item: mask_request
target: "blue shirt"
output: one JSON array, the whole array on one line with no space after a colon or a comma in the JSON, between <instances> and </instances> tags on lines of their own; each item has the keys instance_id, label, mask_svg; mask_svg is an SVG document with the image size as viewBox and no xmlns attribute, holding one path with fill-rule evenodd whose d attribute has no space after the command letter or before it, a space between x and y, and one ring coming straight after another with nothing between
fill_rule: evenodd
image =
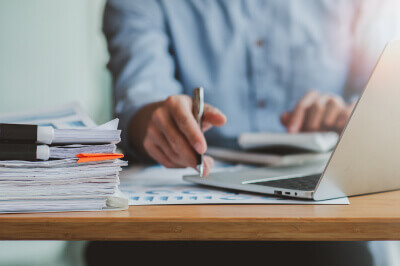
<instances>
[{"instance_id":1,"label":"blue shirt","mask_svg":"<svg viewBox=\"0 0 400 266\"><path fill-rule=\"evenodd\" d=\"M268 131L281 132L285 130L280 121L280 116L284 111L291 110L302 96L311 89L342 96L348 100L359 93L366 81L384 44L393 37L392 31L381 31L378 26L368 26L368 22L387 21L389 16L385 12L383 21L378 16L389 1L357 0L309 0L305 1L291 0L158 0L110 0L107 4L104 17L104 29L111 57L108 66L114 78L115 112L120 119L123 132L123 142L127 149L127 125L137 110L149 103L166 99L169 95L182 94L192 95L192 88L204 86L206 102L219 108L227 115L228 123L220 128L214 128L205 135L210 145L220 144L227 140L234 139L242 132Z\"/></svg>"}]
</instances>

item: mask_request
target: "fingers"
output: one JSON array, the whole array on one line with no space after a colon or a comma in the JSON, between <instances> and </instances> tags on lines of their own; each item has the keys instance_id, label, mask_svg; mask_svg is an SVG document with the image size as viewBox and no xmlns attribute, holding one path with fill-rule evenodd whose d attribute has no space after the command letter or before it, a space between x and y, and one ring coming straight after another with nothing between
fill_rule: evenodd
<instances>
[{"instance_id":1,"label":"fingers","mask_svg":"<svg viewBox=\"0 0 400 266\"><path fill-rule=\"evenodd\" d=\"M344 127L349 117L354 106L354 104L347 106L341 97L333 95L321 95L316 92L311 91L302 98L296 106L293 112L287 112L282 114L281 119L282 124L286 127L290 133L296 133L302 131L306 132L325 131L333 131L340 132Z\"/></svg>"},{"instance_id":2,"label":"fingers","mask_svg":"<svg viewBox=\"0 0 400 266\"><path fill-rule=\"evenodd\" d=\"M202 128L204 132L210 129L214 126L218 127L223 125L226 124L227 120L226 116L218 109L207 104L205 104L204 114L203 115Z\"/></svg>"},{"instance_id":3,"label":"fingers","mask_svg":"<svg viewBox=\"0 0 400 266\"><path fill-rule=\"evenodd\" d=\"M223 126L225 123L226 125L227 120L226 116L218 109L210 105L206 104L205 103L203 118L203 123L208 123L212 126L217 126L215 127Z\"/></svg>"},{"instance_id":4,"label":"fingers","mask_svg":"<svg viewBox=\"0 0 400 266\"><path fill-rule=\"evenodd\" d=\"M169 157L165 155L161 149L155 145L152 141L148 140L145 140L144 142L144 146L146 150L149 155L150 156L159 163L168 168L172 168L177 167L177 165L170 161Z\"/></svg>"},{"instance_id":5,"label":"fingers","mask_svg":"<svg viewBox=\"0 0 400 266\"><path fill-rule=\"evenodd\" d=\"M328 100L325 112L322 123L324 128L327 130L335 130L337 126L336 124L339 116L344 108L345 108L345 104L343 100L339 97L333 97Z\"/></svg>"},{"instance_id":6,"label":"fingers","mask_svg":"<svg viewBox=\"0 0 400 266\"><path fill-rule=\"evenodd\" d=\"M212 128L212 124L211 124L207 122L203 122L202 124L202 128L203 132L205 132Z\"/></svg>"},{"instance_id":7,"label":"fingers","mask_svg":"<svg viewBox=\"0 0 400 266\"><path fill-rule=\"evenodd\" d=\"M196 169L197 165L196 159L192 160L188 163L185 162L183 158L182 158L177 154L170 148L168 143L164 136L157 131L149 133L149 138L146 139L144 145L149 155L155 160L164 166L168 168L183 168L188 166ZM204 156L204 176L207 176L214 164L214 160L208 156Z\"/></svg>"},{"instance_id":8,"label":"fingers","mask_svg":"<svg viewBox=\"0 0 400 266\"><path fill-rule=\"evenodd\" d=\"M212 168L214 164L214 159L209 156L204 156L204 171L203 175L206 176L210 173L210 169Z\"/></svg>"},{"instance_id":9,"label":"fingers","mask_svg":"<svg viewBox=\"0 0 400 266\"><path fill-rule=\"evenodd\" d=\"M207 147L205 139L192 113L192 100L189 96L180 95L178 96L172 96L157 106L151 113L144 140L144 148L150 157L166 167L191 167L196 169L197 164L196 153L204 154ZM216 108L209 105L205 105L203 129L207 130L213 126L219 126L226 123L226 117ZM213 160L210 156L205 156L204 161L205 166L204 173L208 174L213 164Z\"/></svg>"},{"instance_id":10,"label":"fingers","mask_svg":"<svg viewBox=\"0 0 400 266\"><path fill-rule=\"evenodd\" d=\"M307 108L302 130L306 132L309 131L313 132L314 131L321 131L323 127L321 127L326 107L326 104L329 98L326 96L323 96L316 98L311 105Z\"/></svg>"},{"instance_id":11,"label":"fingers","mask_svg":"<svg viewBox=\"0 0 400 266\"><path fill-rule=\"evenodd\" d=\"M167 112L163 111L163 109L155 110L153 117L154 127L149 127L148 134L151 139L157 143L166 154L171 156L170 159L178 165L194 167L196 166L196 157L195 152L191 146L187 141L185 137L179 130L170 116ZM164 143L163 138L166 138Z\"/></svg>"},{"instance_id":12,"label":"fingers","mask_svg":"<svg viewBox=\"0 0 400 266\"><path fill-rule=\"evenodd\" d=\"M302 128L307 110L310 105L316 100L319 95L318 93L314 91L310 91L302 98L296 106L294 111L292 113L287 125L288 131L291 133L295 133L299 132Z\"/></svg>"},{"instance_id":13,"label":"fingers","mask_svg":"<svg viewBox=\"0 0 400 266\"><path fill-rule=\"evenodd\" d=\"M282 114L281 119L281 123L286 127L288 127L289 120L291 115L289 112L286 112Z\"/></svg>"},{"instance_id":14,"label":"fingers","mask_svg":"<svg viewBox=\"0 0 400 266\"><path fill-rule=\"evenodd\" d=\"M147 135L147 139L150 141L161 150L164 155L169 159L169 161L173 162L175 166L185 166L184 162L180 162L180 155L174 151L168 142L167 138L162 134L162 132L151 126L148 130Z\"/></svg>"},{"instance_id":15,"label":"fingers","mask_svg":"<svg viewBox=\"0 0 400 266\"><path fill-rule=\"evenodd\" d=\"M342 131L346 125L348 120L349 119L354 108L355 104L353 103L346 107L339 115L336 122L336 130L338 133Z\"/></svg>"},{"instance_id":16,"label":"fingers","mask_svg":"<svg viewBox=\"0 0 400 266\"><path fill-rule=\"evenodd\" d=\"M192 100L189 96L185 97L184 96L179 98L177 97L169 97L167 100L167 105L171 116L179 130L186 138L189 143L197 152L201 154L205 153L207 146L206 141L193 115L192 110Z\"/></svg>"}]
</instances>

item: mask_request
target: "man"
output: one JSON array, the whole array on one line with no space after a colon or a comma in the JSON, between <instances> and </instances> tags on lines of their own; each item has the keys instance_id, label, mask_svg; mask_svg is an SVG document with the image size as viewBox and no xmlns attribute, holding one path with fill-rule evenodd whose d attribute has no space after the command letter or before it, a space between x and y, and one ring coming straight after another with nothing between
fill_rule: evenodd
<instances>
[{"instance_id":1,"label":"man","mask_svg":"<svg viewBox=\"0 0 400 266\"><path fill-rule=\"evenodd\" d=\"M105 14L104 30L107 37L111 56L109 66L114 78L116 109L124 130L124 146L130 155L142 160L151 158L167 167L195 167L195 152L205 153L207 145L220 145L244 132L257 131L286 131L291 132L329 130L341 131L354 105L354 101L365 83L378 55L388 37L374 38L372 54L368 49L372 46L358 41L365 32L365 20L379 21L377 14L386 6L372 1L299 1L159 1L109 1ZM224 127L211 129L204 138L197 127L191 112L191 102L188 96L196 86L204 86L207 105L204 120L205 129L223 125L230 119ZM205 169L206 175L213 163L211 157L205 157Z\"/></svg>"},{"instance_id":2,"label":"man","mask_svg":"<svg viewBox=\"0 0 400 266\"><path fill-rule=\"evenodd\" d=\"M208 145L229 145L240 133L259 131L289 132L342 130L385 42L393 37L392 29L388 30L388 25L392 25L390 10L395 10L391 1L333 0L286 1L278 0L247 1L243 0L186 0L164 1L148 0L140 1L110 0L107 5L104 18L104 28L111 57L109 67L113 75L116 113L121 119L125 152L137 160L153 160L167 167L196 167L195 153L205 153ZM199 130L192 114L191 89L200 86L204 87L206 103L203 127L207 132L204 137ZM205 160L205 174L209 173L214 161L206 155Z\"/></svg>"}]
</instances>

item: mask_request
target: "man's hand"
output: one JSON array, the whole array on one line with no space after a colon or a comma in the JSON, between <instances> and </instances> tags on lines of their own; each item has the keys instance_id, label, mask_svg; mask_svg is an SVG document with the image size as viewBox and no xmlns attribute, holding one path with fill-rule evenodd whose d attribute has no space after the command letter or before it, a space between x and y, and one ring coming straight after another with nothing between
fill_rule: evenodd
<instances>
[{"instance_id":1,"label":"man's hand","mask_svg":"<svg viewBox=\"0 0 400 266\"><path fill-rule=\"evenodd\" d=\"M132 137L131 141L132 145L144 155L149 157L168 168L196 167L197 163L196 158L196 153L205 154L207 147L206 140L200 130L192 112L192 98L186 95L178 95L174 96L170 96L167 100L147 105L137 112L133 120L130 128ZM226 122L226 118L224 114L216 108L205 103L203 118L203 131L209 130L212 126L223 126ZM204 174L207 175L213 164L213 159L205 155L204 160L205 165Z\"/></svg>"},{"instance_id":2,"label":"man's hand","mask_svg":"<svg viewBox=\"0 0 400 266\"><path fill-rule=\"evenodd\" d=\"M300 100L293 111L284 113L281 118L282 123L287 129L291 133L319 131L335 131L339 133L343 130L350 116L355 104L355 102L347 106L341 97L332 95L322 95L315 91L310 91Z\"/></svg>"}]
</instances>

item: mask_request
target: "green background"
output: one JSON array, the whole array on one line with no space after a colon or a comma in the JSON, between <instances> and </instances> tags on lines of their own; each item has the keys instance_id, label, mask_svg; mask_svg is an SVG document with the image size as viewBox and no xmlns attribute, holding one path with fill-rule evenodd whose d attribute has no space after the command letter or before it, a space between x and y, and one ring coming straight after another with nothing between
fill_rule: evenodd
<instances>
[{"instance_id":1,"label":"green background","mask_svg":"<svg viewBox=\"0 0 400 266\"><path fill-rule=\"evenodd\" d=\"M105 67L108 59L105 41L101 31L101 23L104 4L104 0L0 0L0 113L22 110L55 106L77 100L96 122L103 122L110 118L112 97L110 89L111 79Z\"/></svg>"},{"instance_id":2,"label":"green background","mask_svg":"<svg viewBox=\"0 0 400 266\"><path fill-rule=\"evenodd\" d=\"M50 107L72 102L79 102L83 108L97 123L104 122L111 117L111 106L112 100L110 76L106 69L106 65L108 58L105 41L101 31L101 24L104 5L104 0L0 0L0 113ZM0 241L0 265L81 265L84 242L46 241Z\"/></svg>"}]
</instances>

